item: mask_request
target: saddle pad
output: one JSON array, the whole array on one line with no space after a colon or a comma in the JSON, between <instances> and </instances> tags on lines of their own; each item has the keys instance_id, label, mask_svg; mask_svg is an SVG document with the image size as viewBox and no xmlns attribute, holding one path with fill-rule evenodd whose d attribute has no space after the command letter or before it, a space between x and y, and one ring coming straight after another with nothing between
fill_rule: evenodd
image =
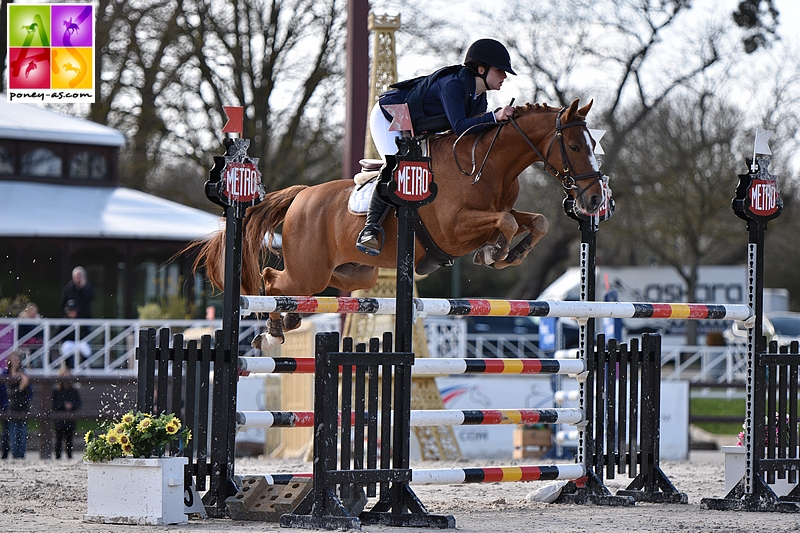
<instances>
[{"instance_id":1,"label":"saddle pad","mask_svg":"<svg viewBox=\"0 0 800 533\"><path fill-rule=\"evenodd\" d=\"M358 215L365 215L367 211L374 189L377 183L377 179L374 179L362 185L354 186L348 201L348 208L351 214Z\"/></svg>"}]
</instances>

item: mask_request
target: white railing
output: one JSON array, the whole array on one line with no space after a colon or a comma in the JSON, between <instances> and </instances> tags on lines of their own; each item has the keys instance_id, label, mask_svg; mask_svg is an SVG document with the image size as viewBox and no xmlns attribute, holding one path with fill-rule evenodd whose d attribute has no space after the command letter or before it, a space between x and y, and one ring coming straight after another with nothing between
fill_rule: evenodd
<instances>
[{"instance_id":1,"label":"white railing","mask_svg":"<svg viewBox=\"0 0 800 533\"><path fill-rule=\"evenodd\" d=\"M222 325L220 320L174 320L84 319L80 320L60 319L0 319L0 361L4 361L13 350L21 353L23 366L33 375L47 375L57 373L63 362L69 364L74 373L84 375L112 373L126 375L136 375L136 351L140 329L151 328L170 328L172 333L183 333L186 340L199 339L204 334L211 334ZM242 320L240 328L240 355L259 355L249 344L251 339L262 331L264 321Z\"/></svg>"},{"instance_id":2,"label":"white railing","mask_svg":"<svg viewBox=\"0 0 800 533\"><path fill-rule=\"evenodd\" d=\"M221 328L221 320L154 320L102 319L80 320L58 319L0 319L0 362L4 361L11 351L19 351L30 374L56 374L62 363L69 363L75 373L136 375L136 352L140 328L170 328L172 333L183 333L187 340L195 339ZM430 357L443 358L547 357L538 348L538 335L489 334L468 334L466 321L457 318L428 316L424 322ZM744 345L715 347L711 346L667 346L662 346L663 379L710 383L743 382L745 374L746 352ZM259 356L260 352L249 347L251 339L263 331L264 321L242 320L240 328L240 355ZM339 320L336 316L328 320L322 316L312 318L318 331L338 330Z\"/></svg>"},{"instance_id":3,"label":"white railing","mask_svg":"<svg viewBox=\"0 0 800 533\"><path fill-rule=\"evenodd\" d=\"M662 379L669 380L687 380L691 382L712 383L726 383L741 382L745 381L747 352L745 345L733 345L729 346L662 346Z\"/></svg>"},{"instance_id":4,"label":"white railing","mask_svg":"<svg viewBox=\"0 0 800 533\"><path fill-rule=\"evenodd\" d=\"M468 333L466 321L458 318L427 316L425 320L425 329L430 357L451 358L523 358L550 357L538 348L538 334L488 333Z\"/></svg>"}]
</instances>

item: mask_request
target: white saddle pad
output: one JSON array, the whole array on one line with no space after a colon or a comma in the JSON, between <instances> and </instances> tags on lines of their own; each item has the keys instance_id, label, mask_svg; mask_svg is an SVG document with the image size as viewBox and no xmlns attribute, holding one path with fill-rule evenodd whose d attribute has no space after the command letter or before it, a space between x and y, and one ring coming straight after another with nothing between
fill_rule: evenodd
<instances>
[{"instance_id":1,"label":"white saddle pad","mask_svg":"<svg viewBox=\"0 0 800 533\"><path fill-rule=\"evenodd\" d=\"M374 188L377 183L378 179L374 179L362 186L357 184L353 189L348 202L348 208L350 212L355 215L365 215L367 211L373 192Z\"/></svg>"}]
</instances>

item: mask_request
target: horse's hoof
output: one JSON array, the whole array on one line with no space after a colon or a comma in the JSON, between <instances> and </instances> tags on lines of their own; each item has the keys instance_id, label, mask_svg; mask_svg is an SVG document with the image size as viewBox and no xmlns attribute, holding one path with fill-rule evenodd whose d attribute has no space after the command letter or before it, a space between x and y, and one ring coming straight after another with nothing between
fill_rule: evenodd
<instances>
[{"instance_id":1,"label":"horse's hoof","mask_svg":"<svg viewBox=\"0 0 800 533\"><path fill-rule=\"evenodd\" d=\"M284 343L285 339L284 337L276 337L271 335L267 333L262 333L254 338L251 344L253 348L259 349L263 352L267 351L272 348L279 345Z\"/></svg>"},{"instance_id":2,"label":"horse's hoof","mask_svg":"<svg viewBox=\"0 0 800 533\"><path fill-rule=\"evenodd\" d=\"M288 313L283 316L281 321L284 331L290 331L298 328L301 324L302 319L299 313Z\"/></svg>"}]
</instances>

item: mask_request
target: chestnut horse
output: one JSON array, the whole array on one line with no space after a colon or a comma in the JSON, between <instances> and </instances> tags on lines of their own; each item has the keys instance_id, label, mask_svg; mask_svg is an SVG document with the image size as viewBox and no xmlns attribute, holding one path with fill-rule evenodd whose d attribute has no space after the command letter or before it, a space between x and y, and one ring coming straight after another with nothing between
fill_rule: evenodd
<instances>
[{"instance_id":1,"label":"chestnut horse","mask_svg":"<svg viewBox=\"0 0 800 533\"><path fill-rule=\"evenodd\" d=\"M593 153L594 144L584 122L593 102L580 108L576 99L567 109L538 104L517 107L511 124L502 125L493 144L494 129L476 141L468 136L454 146L455 136L451 134L430 140L429 151L438 194L434 202L419 209L419 216L439 249L455 258L475 251L474 262L500 269L519 265L549 228L545 216L513 209L520 189L518 175L534 162L543 161L546 169L560 181L566 193L574 197L578 207L588 214L595 214L604 202L603 177ZM348 212L348 199L355 184L350 180L336 180L313 186L297 185L267 194L263 201L247 210L244 227L241 294L260 294L271 295L311 296L331 287L346 291L370 288L376 284L379 268L396 268L397 246L397 217L387 217L384 223L386 239L382 253L374 258L355 249L356 238L364 223L364 218ZM224 274L224 237L222 229L202 244L195 268L203 264L213 285L222 289ZM265 268L259 272L265 234L271 251L283 256L284 269ZM479 181L464 175L460 162L483 161L488 152ZM279 313L271 313L268 333L281 343L283 335ZM282 246L279 252L272 247L272 237L282 222ZM299 315L284 317L283 327L290 330L299 325ZM418 241L415 252L416 264L423 259L425 252ZM512 249L510 245L514 237L526 233L525 237Z\"/></svg>"}]
</instances>

